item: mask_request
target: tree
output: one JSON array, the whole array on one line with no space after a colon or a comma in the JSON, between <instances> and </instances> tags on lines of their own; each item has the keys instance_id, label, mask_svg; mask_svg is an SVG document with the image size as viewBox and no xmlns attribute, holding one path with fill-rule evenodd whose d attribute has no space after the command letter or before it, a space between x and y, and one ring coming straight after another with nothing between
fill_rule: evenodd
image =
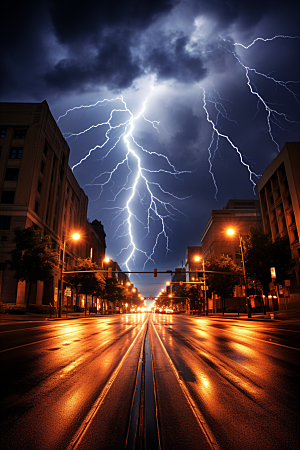
<instances>
[{"instance_id":1,"label":"tree","mask_svg":"<svg viewBox=\"0 0 300 450\"><path fill-rule=\"evenodd\" d=\"M232 296L235 290L235 286L240 283L241 269L240 267L236 265L230 257L223 255L218 256L214 254L212 254L209 259L205 261L205 270L209 271L224 272L231 272L232 275L206 272L206 283L212 291L221 297L222 303L222 311L224 316L225 306L225 299Z\"/></svg>"},{"instance_id":2,"label":"tree","mask_svg":"<svg viewBox=\"0 0 300 450\"><path fill-rule=\"evenodd\" d=\"M15 272L13 277L20 281L26 281L28 285L26 304L27 309L29 309L29 305L32 283L49 279L52 275L53 268L57 262L57 253L53 252L51 248L52 243L51 239L48 235L42 236L40 231L39 231L32 226L23 229L19 227L14 230L14 238L15 248L10 252L11 256L11 260L8 263L11 270Z\"/></svg>"},{"instance_id":3,"label":"tree","mask_svg":"<svg viewBox=\"0 0 300 450\"><path fill-rule=\"evenodd\" d=\"M273 241L271 236L259 230L255 227L251 226L249 230L249 235L245 245L245 264L247 276L248 278L253 280L262 290L268 300L269 284L272 280L270 270L271 267L275 267L276 271L276 278L277 282L283 282L289 275L293 266L293 262L291 255L290 247L288 237L278 238ZM263 300L262 302L263 310L265 312Z\"/></svg>"},{"instance_id":4,"label":"tree","mask_svg":"<svg viewBox=\"0 0 300 450\"><path fill-rule=\"evenodd\" d=\"M199 296L198 285L193 284L189 284L185 289L186 294L186 298L190 299L189 300L191 310L193 310L197 309L197 304L199 300ZM199 306L198 304L198 308L199 310Z\"/></svg>"},{"instance_id":5,"label":"tree","mask_svg":"<svg viewBox=\"0 0 300 450\"><path fill-rule=\"evenodd\" d=\"M126 289L124 286L118 284L118 282L116 278L107 278L106 280L106 284L104 292L104 296L106 300L112 303L113 303L115 309L116 303L117 301L121 302L127 300Z\"/></svg>"},{"instance_id":6,"label":"tree","mask_svg":"<svg viewBox=\"0 0 300 450\"><path fill-rule=\"evenodd\" d=\"M100 270L96 263L91 262L90 258L83 259L79 258L76 263L75 269L79 273L71 274L65 274L64 279L67 283L76 288L79 293L86 296L85 307L85 316L87 311L87 296L91 294L93 299L94 294L101 295L105 287L105 278L102 273L92 272L84 272L91 270Z\"/></svg>"}]
</instances>

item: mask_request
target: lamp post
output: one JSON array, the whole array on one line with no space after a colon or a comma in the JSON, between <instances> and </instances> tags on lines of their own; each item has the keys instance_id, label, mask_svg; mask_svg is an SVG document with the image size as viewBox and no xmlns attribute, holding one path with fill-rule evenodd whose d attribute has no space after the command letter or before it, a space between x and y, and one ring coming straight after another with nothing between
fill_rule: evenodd
<instances>
[{"instance_id":1,"label":"lamp post","mask_svg":"<svg viewBox=\"0 0 300 450\"><path fill-rule=\"evenodd\" d=\"M245 266L244 253L243 247L242 236L239 234L238 233L239 239L239 244L241 251L242 263L243 271L243 275L245 286L245 291L246 303L248 318L251 318L251 306L249 301L247 285L247 279ZM232 236L235 234L235 230L230 228L230 229L227 230L227 234L230 236Z\"/></svg>"},{"instance_id":2,"label":"lamp post","mask_svg":"<svg viewBox=\"0 0 300 450\"><path fill-rule=\"evenodd\" d=\"M202 264L203 274L204 286L203 284L204 290L204 306L205 314L207 317L208 313L208 305L207 300L206 285L205 268L204 259L202 256ZM197 255L194 257L194 261L197 262L199 262L201 259L201 257Z\"/></svg>"},{"instance_id":3,"label":"lamp post","mask_svg":"<svg viewBox=\"0 0 300 450\"><path fill-rule=\"evenodd\" d=\"M75 240L75 241L80 239L80 235L78 233L74 233L69 239L65 239L65 236L63 239L63 253L62 257L61 274L61 286L59 298L59 306L58 317L61 318L62 299L63 293L63 282L64 272L63 267L64 269L65 250L66 242L71 239Z\"/></svg>"}]
</instances>

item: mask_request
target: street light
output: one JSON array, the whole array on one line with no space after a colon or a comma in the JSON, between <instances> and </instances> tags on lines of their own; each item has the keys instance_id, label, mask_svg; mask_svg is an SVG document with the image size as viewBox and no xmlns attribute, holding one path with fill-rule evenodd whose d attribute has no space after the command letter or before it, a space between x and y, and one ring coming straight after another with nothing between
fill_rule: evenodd
<instances>
[{"instance_id":1,"label":"street light","mask_svg":"<svg viewBox=\"0 0 300 450\"><path fill-rule=\"evenodd\" d=\"M204 304L205 314L207 317L208 313L208 305L207 298L206 287L206 283L205 268L204 259L202 256L203 277L204 283ZM201 257L197 255L194 258L195 262L199 262L201 259Z\"/></svg>"},{"instance_id":2,"label":"street light","mask_svg":"<svg viewBox=\"0 0 300 450\"><path fill-rule=\"evenodd\" d=\"M247 281L245 265L244 254L242 239L242 235L238 234L239 238L239 243L241 251L242 263L243 270L243 274L245 286L246 308L247 307L248 318L251 318L251 306L249 302L247 286ZM235 230L231 228L230 228L226 231L229 236L233 236L235 234Z\"/></svg>"},{"instance_id":3,"label":"street light","mask_svg":"<svg viewBox=\"0 0 300 450\"><path fill-rule=\"evenodd\" d=\"M71 237L67 239L63 238L63 253L62 257L61 274L61 286L59 298L59 306L58 317L61 318L62 296L63 294L63 280L64 272L63 270L64 266L65 252L65 248L66 242L72 239L75 240L75 241L80 239L80 234L78 233L74 233Z\"/></svg>"}]
</instances>

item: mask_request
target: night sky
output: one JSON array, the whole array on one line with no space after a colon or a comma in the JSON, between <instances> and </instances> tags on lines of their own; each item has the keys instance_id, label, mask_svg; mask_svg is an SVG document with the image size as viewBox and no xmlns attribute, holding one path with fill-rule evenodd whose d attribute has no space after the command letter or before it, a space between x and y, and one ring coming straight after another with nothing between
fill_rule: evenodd
<instances>
[{"instance_id":1,"label":"night sky","mask_svg":"<svg viewBox=\"0 0 300 450\"><path fill-rule=\"evenodd\" d=\"M300 141L300 6L299 1L178 0L84 1L33 0L26 2L6 2L1 8L1 43L0 100L7 102L39 102L46 100L71 149L70 164L78 181L89 197L88 220L101 219L107 236L107 254L124 269L141 270L152 271L155 266L160 271L182 267L187 246L200 245L200 238L212 209L221 209L230 198L255 199L255 182L287 141ZM166 274L156 278L151 275L130 277L144 295L155 295L169 278ZM75 108L81 106L95 105L88 108Z\"/></svg>"}]
</instances>

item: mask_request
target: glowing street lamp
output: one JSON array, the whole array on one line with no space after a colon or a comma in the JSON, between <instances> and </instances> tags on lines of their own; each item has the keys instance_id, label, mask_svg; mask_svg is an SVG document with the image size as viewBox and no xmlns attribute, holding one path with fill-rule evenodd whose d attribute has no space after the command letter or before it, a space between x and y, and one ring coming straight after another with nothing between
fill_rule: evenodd
<instances>
[{"instance_id":1,"label":"glowing street lamp","mask_svg":"<svg viewBox=\"0 0 300 450\"><path fill-rule=\"evenodd\" d=\"M71 237L67 239L63 238L63 252L62 256L61 275L61 286L59 298L59 302L58 317L61 318L62 297L63 293L63 284L64 270L65 250L66 242L72 239L76 241L80 239L80 234L78 233L74 233Z\"/></svg>"},{"instance_id":2,"label":"glowing street lamp","mask_svg":"<svg viewBox=\"0 0 300 450\"><path fill-rule=\"evenodd\" d=\"M202 258L203 274L204 284L204 304L205 314L207 317L208 313L208 304L207 299L206 286L206 282L205 269L204 258ZM201 257L198 255L197 254L194 258L195 263L196 262L199 262L201 259Z\"/></svg>"},{"instance_id":3,"label":"glowing street lamp","mask_svg":"<svg viewBox=\"0 0 300 450\"><path fill-rule=\"evenodd\" d=\"M248 318L251 318L251 307L248 296L247 283L246 271L245 267L244 252L243 247L242 238L240 234L238 234L239 238L239 245L240 245L242 261L243 273L245 288L246 304L248 316ZM226 231L229 236L233 236L235 234L235 230L231 228L230 228L226 230Z\"/></svg>"}]
</instances>

